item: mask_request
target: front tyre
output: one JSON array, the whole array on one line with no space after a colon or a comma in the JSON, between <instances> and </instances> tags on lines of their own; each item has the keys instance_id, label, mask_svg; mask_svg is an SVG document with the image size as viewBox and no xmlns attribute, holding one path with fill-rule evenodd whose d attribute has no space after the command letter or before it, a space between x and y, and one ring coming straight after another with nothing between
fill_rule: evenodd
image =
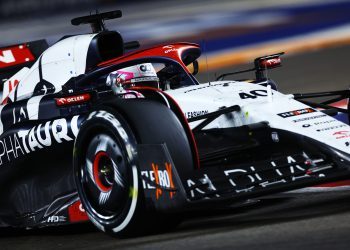
<instances>
[{"instance_id":1,"label":"front tyre","mask_svg":"<svg viewBox=\"0 0 350 250\"><path fill-rule=\"evenodd\" d=\"M143 200L143 193L139 181L138 171L136 165L136 141L132 132L123 118L117 114L101 110L91 113L87 120L81 128L74 149L74 168L76 184L81 201L91 221L101 230L107 233L119 236L127 236L131 234L135 235L141 232L145 225L142 225Z\"/></svg>"}]
</instances>

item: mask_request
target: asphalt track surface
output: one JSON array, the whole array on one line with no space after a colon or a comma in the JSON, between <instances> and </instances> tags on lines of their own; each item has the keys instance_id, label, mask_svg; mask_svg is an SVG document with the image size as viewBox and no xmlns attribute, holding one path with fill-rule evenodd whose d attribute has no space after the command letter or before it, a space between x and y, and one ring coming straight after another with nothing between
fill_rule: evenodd
<instances>
[{"instance_id":1,"label":"asphalt track surface","mask_svg":"<svg viewBox=\"0 0 350 250\"><path fill-rule=\"evenodd\" d=\"M48 249L52 250L61 249L100 249L224 249L349 249L350 243L350 191L344 191L321 193L308 193L296 195L285 195L269 197L253 203L228 209L220 209L185 215L186 220L177 228L173 231L158 235L145 236L132 239L115 239L96 230L92 225L86 224L77 226L38 230L24 231L0 230L0 249ZM283 67L270 72L269 76L278 82L280 89L284 92L300 92L301 88L304 92L330 90L348 88L350 84L349 65L350 46L344 46L294 55L286 56ZM209 78L213 78L213 72L207 74L203 71L199 77L203 81ZM232 69L246 68L246 64ZM249 77L253 75L246 75L241 78ZM225 71L221 69L218 73Z\"/></svg>"}]
</instances>

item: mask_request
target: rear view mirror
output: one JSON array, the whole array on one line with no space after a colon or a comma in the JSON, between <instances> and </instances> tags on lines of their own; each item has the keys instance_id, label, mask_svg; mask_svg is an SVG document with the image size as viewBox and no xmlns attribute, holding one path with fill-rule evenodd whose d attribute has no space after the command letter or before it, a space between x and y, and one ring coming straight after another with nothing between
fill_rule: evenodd
<instances>
[{"instance_id":1,"label":"rear view mirror","mask_svg":"<svg viewBox=\"0 0 350 250\"><path fill-rule=\"evenodd\" d=\"M284 54L284 52L281 52L281 53L265 56L256 58L254 61L254 63L256 70L265 70L274 68L282 66L281 65L281 60L280 56Z\"/></svg>"},{"instance_id":2,"label":"rear view mirror","mask_svg":"<svg viewBox=\"0 0 350 250\"><path fill-rule=\"evenodd\" d=\"M255 68L256 74L256 80L258 81L262 81L267 79L266 72L267 70L282 66L280 55L281 56L285 53L283 52L275 54L261 57L256 58L254 61Z\"/></svg>"},{"instance_id":3,"label":"rear view mirror","mask_svg":"<svg viewBox=\"0 0 350 250\"><path fill-rule=\"evenodd\" d=\"M199 64L197 60L196 60L192 63L193 65L193 70L192 75L196 75L199 71Z\"/></svg>"},{"instance_id":4,"label":"rear view mirror","mask_svg":"<svg viewBox=\"0 0 350 250\"><path fill-rule=\"evenodd\" d=\"M187 70L193 75L194 75L198 74L199 70L199 64L197 60L194 61L190 64L187 65Z\"/></svg>"}]
</instances>

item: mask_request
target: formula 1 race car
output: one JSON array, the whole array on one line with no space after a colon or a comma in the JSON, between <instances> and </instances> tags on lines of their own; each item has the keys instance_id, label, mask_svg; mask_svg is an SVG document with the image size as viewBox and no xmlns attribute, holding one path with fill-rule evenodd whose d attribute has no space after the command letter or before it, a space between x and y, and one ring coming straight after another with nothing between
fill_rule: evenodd
<instances>
[{"instance_id":1,"label":"formula 1 race car","mask_svg":"<svg viewBox=\"0 0 350 250\"><path fill-rule=\"evenodd\" d=\"M281 54L259 57L254 62L255 80L240 81L224 80L228 76L239 72L229 73L218 77L217 81L199 84L194 76L198 71L198 58L201 53L199 46L191 43L175 43L140 50L138 42L124 42L119 32L106 30L104 20L121 17L120 10L72 19L72 25L91 24L94 33L65 37L50 47L43 41L32 42L0 49L0 74L4 80L0 109L0 227L30 228L68 224L91 220L101 231L118 236L127 236L170 229L178 223L180 212L224 206L245 201L252 198L333 181L350 178L350 161L349 90L322 93L285 95L277 91L276 83L266 77L265 71L281 65ZM311 97L333 97L321 103L309 102ZM343 106L337 105L343 100Z\"/></svg>"}]
</instances>

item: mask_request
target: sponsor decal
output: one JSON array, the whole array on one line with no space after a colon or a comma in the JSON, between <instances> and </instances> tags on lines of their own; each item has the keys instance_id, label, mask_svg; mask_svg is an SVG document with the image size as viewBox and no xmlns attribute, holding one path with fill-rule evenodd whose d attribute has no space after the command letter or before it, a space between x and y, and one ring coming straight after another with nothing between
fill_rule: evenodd
<instances>
[{"instance_id":1,"label":"sponsor decal","mask_svg":"<svg viewBox=\"0 0 350 250\"><path fill-rule=\"evenodd\" d=\"M240 98L243 99L255 99L259 97L264 97L268 96L268 95L266 90L253 90L248 93L244 92L239 93Z\"/></svg>"},{"instance_id":2,"label":"sponsor decal","mask_svg":"<svg viewBox=\"0 0 350 250\"><path fill-rule=\"evenodd\" d=\"M287 181L284 179L278 179L283 176L282 171L277 168L277 164L273 161L270 162L272 168L275 173L276 177L277 178L272 181L268 181L262 182L258 185L264 188L265 187L273 185L280 183L284 183ZM237 187L237 186L236 182L238 182L239 178L242 178L242 173L247 173L248 171L244 169L230 169L232 170L228 170L224 171L224 174L229 177L229 181L232 185L233 187ZM247 174L246 176L250 181L253 185L253 183L262 181L264 179L261 174L259 174L258 170L257 172L254 166L251 166L249 172L252 174ZM290 174L291 176L291 180L294 181L299 178L295 177L294 174L301 171L305 171L306 170L299 165L297 164L295 165L291 165L289 169ZM292 164L297 162L292 156L288 156L287 158L287 162L288 164ZM254 186L241 190L236 190L237 193L244 191L245 192L250 191L253 187ZM304 177L308 177L308 175L304 175ZM237 178L237 180L236 180L235 176L236 174ZM234 173L238 173L238 176L237 175L237 174Z\"/></svg>"},{"instance_id":3,"label":"sponsor decal","mask_svg":"<svg viewBox=\"0 0 350 250\"><path fill-rule=\"evenodd\" d=\"M293 120L293 122L297 123L299 122L312 120L328 116L324 114L320 114L322 115L313 116L299 119Z\"/></svg>"},{"instance_id":4,"label":"sponsor decal","mask_svg":"<svg viewBox=\"0 0 350 250\"><path fill-rule=\"evenodd\" d=\"M296 157L288 156L281 160L271 161L269 169L272 171L263 171L262 173L261 168L267 169L265 163L259 167L257 166L246 166L246 167L223 170L223 175L226 177L234 192L238 193L245 192L249 192L256 188L263 188L289 182L293 182L301 179L308 178L316 174L319 177L324 177L324 173L314 173L310 171L308 173L305 167L306 162L304 157L298 156ZM192 188L189 195L194 198L198 195L202 196L208 192L216 190L214 179L210 179L209 174L204 174L204 177L196 180L190 179L187 180L187 186L190 188L194 186L204 186L202 184L207 184L208 187L204 188L200 187ZM297 163L303 161L303 164ZM289 165L286 168L286 163ZM283 166L285 167L278 167Z\"/></svg>"},{"instance_id":5,"label":"sponsor decal","mask_svg":"<svg viewBox=\"0 0 350 250\"><path fill-rule=\"evenodd\" d=\"M204 115L209 113L209 111L207 110L203 110L199 111L195 111L185 112L185 115L187 119L196 117Z\"/></svg>"},{"instance_id":6,"label":"sponsor decal","mask_svg":"<svg viewBox=\"0 0 350 250\"><path fill-rule=\"evenodd\" d=\"M302 126L303 128L307 128L313 126L313 125L317 126L330 124L339 121L335 119L331 119L333 120L325 120L311 123L303 124ZM338 126L334 126L325 128L317 129L318 132L324 131L331 130L343 127L346 127L346 125L336 125ZM295 120L294 121L295 123Z\"/></svg>"},{"instance_id":7,"label":"sponsor decal","mask_svg":"<svg viewBox=\"0 0 350 250\"><path fill-rule=\"evenodd\" d=\"M75 222L85 221L89 220L87 215L80 201L78 201L69 206L68 211L69 221L74 223Z\"/></svg>"},{"instance_id":8,"label":"sponsor decal","mask_svg":"<svg viewBox=\"0 0 350 250\"><path fill-rule=\"evenodd\" d=\"M343 124L341 125L335 126L323 128L321 129L317 129L318 132L326 131L330 130L339 129L337 128L347 127L347 125Z\"/></svg>"},{"instance_id":9,"label":"sponsor decal","mask_svg":"<svg viewBox=\"0 0 350 250\"><path fill-rule=\"evenodd\" d=\"M142 72L151 72L149 71L153 72L152 69L151 65L147 64L143 64L139 67Z\"/></svg>"},{"instance_id":10,"label":"sponsor decal","mask_svg":"<svg viewBox=\"0 0 350 250\"><path fill-rule=\"evenodd\" d=\"M315 126L319 125L332 123L338 121L335 119L331 119L333 120L328 120L316 122L314 122L314 125L317 125Z\"/></svg>"},{"instance_id":11,"label":"sponsor decal","mask_svg":"<svg viewBox=\"0 0 350 250\"><path fill-rule=\"evenodd\" d=\"M310 108L306 108L304 109L303 109L291 111L286 112L277 114L279 116L283 118L287 118L301 115L306 114L317 112L317 110Z\"/></svg>"},{"instance_id":12,"label":"sponsor decal","mask_svg":"<svg viewBox=\"0 0 350 250\"><path fill-rule=\"evenodd\" d=\"M205 175L204 173L203 178L200 178L199 181L202 185L207 185L209 191L215 191L216 189L212 182L206 173ZM206 192L203 190L197 187L197 188L191 190L190 193L190 195L193 199L196 195L195 194L195 192L200 194L201 195L205 194ZM193 180L189 179L188 178L187 183L188 187L190 188L193 186L199 186ZM216 195L216 197L221 197L218 195Z\"/></svg>"},{"instance_id":13,"label":"sponsor decal","mask_svg":"<svg viewBox=\"0 0 350 250\"><path fill-rule=\"evenodd\" d=\"M67 218L64 216L50 216L49 218L48 216L47 223L55 223L66 222Z\"/></svg>"},{"instance_id":14,"label":"sponsor decal","mask_svg":"<svg viewBox=\"0 0 350 250\"><path fill-rule=\"evenodd\" d=\"M9 48L0 49L0 68L6 68L12 66L18 65L30 62L35 60L34 56L26 45L17 45L19 46L7 47Z\"/></svg>"},{"instance_id":15,"label":"sponsor decal","mask_svg":"<svg viewBox=\"0 0 350 250\"><path fill-rule=\"evenodd\" d=\"M169 163L165 163L165 169L160 169L158 164L153 163L151 164L152 170L148 171L141 171L141 175L145 176L146 177L156 184L155 186L151 185L152 184L146 183L143 179L143 188L146 189L150 190L155 189L156 191L156 199L158 200L161 196L163 192L164 189L173 189L175 188L173 180L173 176L172 165ZM171 200L175 194L175 191L170 191L169 193Z\"/></svg>"},{"instance_id":16,"label":"sponsor decal","mask_svg":"<svg viewBox=\"0 0 350 250\"><path fill-rule=\"evenodd\" d=\"M135 83L147 81L158 81L159 79L158 77L154 76L146 76L144 77L140 77L132 79L128 82L132 83ZM128 81L126 81L127 84Z\"/></svg>"},{"instance_id":17,"label":"sponsor decal","mask_svg":"<svg viewBox=\"0 0 350 250\"><path fill-rule=\"evenodd\" d=\"M336 139L341 139L350 138L350 131L340 131L333 133L333 137L334 135Z\"/></svg>"},{"instance_id":18,"label":"sponsor decal","mask_svg":"<svg viewBox=\"0 0 350 250\"><path fill-rule=\"evenodd\" d=\"M69 122L64 118L59 119L40 124L31 128L27 130L22 130L18 132L11 134L0 139L0 165L2 165L6 162L11 162L11 161L35 151L43 148L48 147L55 143L60 143L64 142L71 141L77 136L78 132L78 120L79 116L74 116Z\"/></svg>"},{"instance_id":19,"label":"sponsor decal","mask_svg":"<svg viewBox=\"0 0 350 250\"><path fill-rule=\"evenodd\" d=\"M171 52L175 52L179 50L177 49L172 45L166 45L168 46L163 46L164 52L166 54L170 53Z\"/></svg>"},{"instance_id":20,"label":"sponsor decal","mask_svg":"<svg viewBox=\"0 0 350 250\"><path fill-rule=\"evenodd\" d=\"M56 105L59 106L64 106L69 105L80 104L89 101L91 98L90 94L83 94L79 95L73 96L58 98L56 98Z\"/></svg>"},{"instance_id":21,"label":"sponsor decal","mask_svg":"<svg viewBox=\"0 0 350 250\"><path fill-rule=\"evenodd\" d=\"M13 124L26 120L28 120L28 116L26 107L14 107L12 111L13 115Z\"/></svg>"},{"instance_id":22,"label":"sponsor decal","mask_svg":"<svg viewBox=\"0 0 350 250\"><path fill-rule=\"evenodd\" d=\"M331 119L333 120L327 120L310 123L304 124L302 126L303 128L307 128L313 126L313 125L318 126L328 124L329 124L339 121L335 119ZM333 128L339 128L344 126L346 125L339 125L337 126L326 128L316 130L318 131L322 131L329 130ZM296 122L296 120L293 121ZM302 120L301 118L300 120Z\"/></svg>"}]
</instances>

